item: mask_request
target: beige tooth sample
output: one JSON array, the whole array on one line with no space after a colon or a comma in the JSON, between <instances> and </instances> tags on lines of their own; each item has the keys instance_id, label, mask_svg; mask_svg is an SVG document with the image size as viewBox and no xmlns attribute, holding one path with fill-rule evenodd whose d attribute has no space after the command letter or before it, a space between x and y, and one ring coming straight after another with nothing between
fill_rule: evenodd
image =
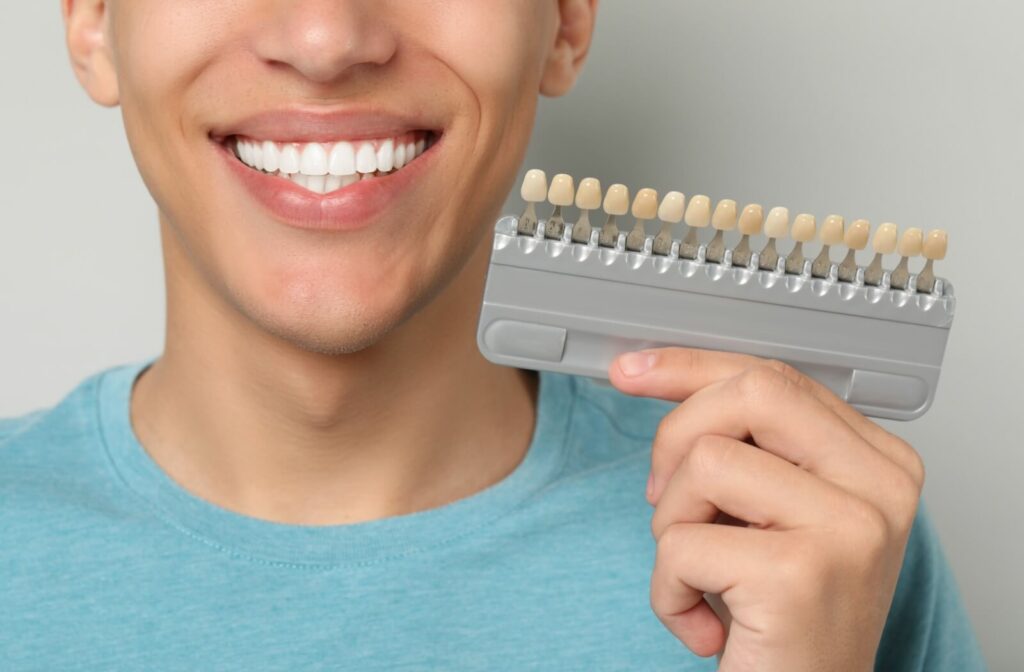
<instances>
[{"instance_id":1,"label":"beige tooth sample","mask_svg":"<svg viewBox=\"0 0 1024 672\"><path fill-rule=\"evenodd\" d=\"M654 239L653 252L660 255L669 255L672 247L672 228L683 219L685 208L685 195L678 191L671 191L665 195L658 209L657 216L662 223L661 229Z\"/></svg>"},{"instance_id":2,"label":"beige tooth sample","mask_svg":"<svg viewBox=\"0 0 1024 672\"><path fill-rule=\"evenodd\" d=\"M793 249L786 258L785 267L786 274L803 274L806 259L803 253L803 244L813 240L816 232L816 220L814 216L805 213L797 216L794 221L790 234L795 242Z\"/></svg>"},{"instance_id":3,"label":"beige tooth sample","mask_svg":"<svg viewBox=\"0 0 1024 672\"><path fill-rule=\"evenodd\" d=\"M734 266L748 267L752 256L750 245L750 236L759 234L762 229L764 220L763 207L758 204L750 204L745 207L739 218L738 228L742 236L738 245L732 251L732 262Z\"/></svg>"},{"instance_id":4,"label":"beige tooth sample","mask_svg":"<svg viewBox=\"0 0 1024 672\"><path fill-rule=\"evenodd\" d=\"M562 214L562 207L572 205L574 201L575 189L573 178L567 174L557 174L552 180L546 199L554 206L553 214L548 218L545 228L545 237L553 239L561 239L564 232L564 218Z\"/></svg>"},{"instance_id":5,"label":"beige tooth sample","mask_svg":"<svg viewBox=\"0 0 1024 672\"><path fill-rule=\"evenodd\" d=\"M537 226L536 203L544 202L547 197L548 188L546 175L544 171L539 169L530 169L526 174L521 189L521 197L527 204L526 208L518 223L518 233L522 235L535 235Z\"/></svg>"},{"instance_id":6,"label":"beige tooth sample","mask_svg":"<svg viewBox=\"0 0 1024 672\"><path fill-rule=\"evenodd\" d=\"M725 255L725 241L724 236L726 231L734 230L737 225L737 202L731 199L723 199L717 204L712 217L712 225L716 232L706 251L706 261L713 263L722 263Z\"/></svg>"},{"instance_id":7,"label":"beige tooth sample","mask_svg":"<svg viewBox=\"0 0 1024 672\"><path fill-rule=\"evenodd\" d=\"M691 200L685 211L684 220L688 227L687 232L680 246L680 257L687 259L696 259L700 244L698 230L709 226L711 217L710 198L705 195L695 195Z\"/></svg>"},{"instance_id":8,"label":"beige tooth sample","mask_svg":"<svg viewBox=\"0 0 1024 672\"><path fill-rule=\"evenodd\" d=\"M627 237L626 244L626 249L633 251L643 251L646 235L645 222L656 217L658 208L658 194L656 190L648 188L642 188L637 193L632 205L631 213L636 220L634 227Z\"/></svg>"},{"instance_id":9,"label":"beige tooth sample","mask_svg":"<svg viewBox=\"0 0 1024 672\"><path fill-rule=\"evenodd\" d=\"M842 244L844 237L845 220L841 215L828 215L822 225L819 234L822 247L820 253L812 263L811 272L812 277L827 278L830 274L832 263L830 256L830 250L832 246Z\"/></svg>"},{"instance_id":10,"label":"beige tooth sample","mask_svg":"<svg viewBox=\"0 0 1024 672\"><path fill-rule=\"evenodd\" d=\"M921 255L923 244L923 231L919 228L913 227L905 230L898 242L897 251L901 258L897 266L892 272L890 278L890 287L894 289L904 289L908 287L910 275L909 266L909 259Z\"/></svg>"},{"instance_id":11,"label":"beige tooth sample","mask_svg":"<svg viewBox=\"0 0 1024 672\"><path fill-rule=\"evenodd\" d=\"M763 270L775 271L778 265L779 257L777 249L777 240L786 236L789 229L789 210L784 207L775 207L769 213L764 224L764 232L769 240L759 255L758 267Z\"/></svg>"},{"instance_id":12,"label":"beige tooth sample","mask_svg":"<svg viewBox=\"0 0 1024 672\"><path fill-rule=\"evenodd\" d=\"M856 252L862 250L867 246L870 234L870 223L862 218L853 222L844 234L844 244L850 249L838 268L838 279L843 282L855 282L858 268L856 261Z\"/></svg>"},{"instance_id":13,"label":"beige tooth sample","mask_svg":"<svg viewBox=\"0 0 1024 672\"><path fill-rule=\"evenodd\" d=\"M576 192L575 205L580 211L580 216L572 230L572 238L573 242L585 243L589 241L592 228L589 218L590 211L601 208L602 194L600 182L597 178L588 177L581 181Z\"/></svg>"},{"instance_id":14,"label":"beige tooth sample","mask_svg":"<svg viewBox=\"0 0 1024 672\"><path fill-rule=\"evenodd\" d=\"M884 276L883 259L884 255L894 253L897 247L898 239L898 229L896 225L891 223L883 223L877 229L872 239L872 247L875 253L872 262L865 268L864 281L865 285L877 286L881 284Z\"/></svg>"},{"instance_id":15,"label":"beige tooth sample","mask_svg":"<svg viewBox=\"0 0 1024 672\"><path fill-rule=\"evenodd\" d=\"M625 215L629 209L629 190L624 184L613 184L606 193L603 204L603 209L609 215L601 230L599 244L605 247L616 247L619 232L616 221L618 217Z\"/></svg>"},{"instance_id":16,"label":"beige tooth sample","mask_svg":"<svg viewBox=\"0 0 1024 672\"><path fill-rule=\"evenodd\" d=\"M934 271L934 262L945 258L948 246L948 235L946 231L939 229L932 229L925 237L922 250L926 263L918 277L916 285L918 292L927 293L932 293L935 288L936 282Z\"/></svg>"}]
</instances>

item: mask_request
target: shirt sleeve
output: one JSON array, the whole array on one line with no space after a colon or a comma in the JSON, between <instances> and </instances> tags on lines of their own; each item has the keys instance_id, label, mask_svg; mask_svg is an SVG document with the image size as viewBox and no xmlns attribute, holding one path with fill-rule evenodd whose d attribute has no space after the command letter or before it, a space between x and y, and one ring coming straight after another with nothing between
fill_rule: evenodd
<instances>
[{"instance_id":1,"label":"shirt sleeve","mask_svg":"<svg viewBox=\"0 0 1024 672\"><path fill-rule=\"evenodd\" d=\"M934 672L984 672L987 668L961 599L957 585L933 526L922 504L919 509L908 543L903 565L877 655L875 670L889 672L921 671Z\"/></svg>"}]
</instances>

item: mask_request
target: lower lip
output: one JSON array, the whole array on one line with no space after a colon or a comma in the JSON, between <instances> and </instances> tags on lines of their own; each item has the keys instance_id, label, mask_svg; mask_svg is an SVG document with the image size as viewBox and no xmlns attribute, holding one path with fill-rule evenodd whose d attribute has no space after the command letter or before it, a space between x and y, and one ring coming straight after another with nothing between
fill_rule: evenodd
<instances>
[{"instance_id":1,"label":"lower lip","mask_svg":"<svg viewBox=\"0 0 1024 672\"><path fill-rule=\"evenodd\" d=\"M311 192L285 178L273 176L251 168L242 163L224 143L213 142L226 161L229 169L257 201L278 220L287 225L303 229L333 231L350 231L367 228L404 193L409 190L416 179L429 168L438 147L444 138L436 137L433 144L414 160L388 176L363 179L351 185L326 194Z\"/></svg>"}]
</instances>

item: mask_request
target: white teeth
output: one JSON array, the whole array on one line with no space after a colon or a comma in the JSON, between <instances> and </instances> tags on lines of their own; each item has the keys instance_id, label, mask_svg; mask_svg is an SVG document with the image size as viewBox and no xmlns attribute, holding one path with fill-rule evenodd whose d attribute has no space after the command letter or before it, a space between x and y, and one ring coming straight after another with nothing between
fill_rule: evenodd
<instances>
[{"instance_id":1,"label":"white teeth","mask_svg":"<svg viewBox=\"0 0 1024 672\"><path fill-rule=\"evenodd\" d=\"M332 176L341 176L352 175L356 173L355 154L352 144L348 142L337 142L331 150L329 161L329 171Z\"/></svg>"},{"instance_id":2,"label":"white teeth","mask_svg":"<svg viewBox=\"0 0 1024 672\"><path fill-rule=\"evenodd\" d=\"M299 173L300 156L297 147L292 144L285 144L282 148L279 158L279 169L281 173L292 175Z\"/></svg>"},{"instance_id":3,"label":"white teeth","mask_svg":"<svg viewBox=\"0 0 1024 672\"><path fill-rule=\"evenodd\" d=\"M309 176L323 176L327 174L327 154L322 144L316 143L310 143L305 145L301 155L299 171L300 172Z\"/></svg>"},{"instance_id":4,"label":"white teeth","mask_svg":"<svg viewBox=\"0 0 1024 672\"><path fill-rule=\"evenodd\" d=\"M388 139L381 145L376 154L377 162L377 169L382 172L390 172L394 167L394 145L393 140Z\"/></svg>"},{"instance_id":5,"label":"white teeth","mask_svg":"<svg viewBox=\"0 0 1024 672\"><path fill-rule=\"evenodd\" d=\"M359 173L365 174L374 173L377 169L377 155L371 143L363 143L359 148L356 154L356 168Z\"/></svg>"},{"instance_id":6,"label":"white teeth","mask_svg":"<svg viewBox=\"0 0 1024 672\"><path fill-rule=\"evenodd\" d=\"M311 175L306 177L306 188L317 193L326 193L326 176L322 175L313 176Z\"/></svg>"},{"instance_id":7,"label":"white teeth","mask_svg":"<svg viewBox=\"0 0 1024 672\"><path fill-rule=\"evenodd\" d=\"M262 149L264 163L263 170L270 172L274 172L278 170L279 166L279 152L276 145L270 141L264 141Z\"/></svg>"},{"instance_id":8,"label":"white teeth","mask_svg":"<svg viewBox=\"0 0 1024 672\"><path fill-rule=\"evenodd\" d=\"M252 164L257 170L264 170L264 161L262 145L261 143L253 143L250 150L251 154Z\"/></svg>"},{"instance_id":9,"label":"white teeth","mask_svg":"<svg viewBox=\"0 0 1024 672\"><path fill-rule=\"evenodd\" d=\"M426 150L427 142L425 136L415 140L406 135L406 142L392 138L360 142L340 141L333 143L277 143L273 141L259 141L236 138L232 147L239 160L254 169L290 179L296 184L316 193L329 193L353 184L361 179L380 177L406 166Z\"/></svg>"}]
</instances>

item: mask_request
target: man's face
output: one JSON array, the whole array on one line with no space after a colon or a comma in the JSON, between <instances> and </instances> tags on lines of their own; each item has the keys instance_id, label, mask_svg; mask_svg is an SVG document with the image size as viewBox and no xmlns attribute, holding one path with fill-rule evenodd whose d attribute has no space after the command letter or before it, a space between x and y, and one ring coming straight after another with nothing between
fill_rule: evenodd
<instances>
[{"instance_id":1,"label":"man's face","mask_svg":"<svg viewBox=\"0 0 1024 672\"><path fill-rule=\"evenodd\" d=\"M168 255L169 274L183 276L263 328L305 348L323 352L351 352L371 345L433 298L458 271L485 234L515 176L527 142L543 73L558 27L558 3L553 0L215 0L107 0L106 34L130 145L142 175L159 206L167 243L177 251Z\"/></svg>"}]
</instances>

